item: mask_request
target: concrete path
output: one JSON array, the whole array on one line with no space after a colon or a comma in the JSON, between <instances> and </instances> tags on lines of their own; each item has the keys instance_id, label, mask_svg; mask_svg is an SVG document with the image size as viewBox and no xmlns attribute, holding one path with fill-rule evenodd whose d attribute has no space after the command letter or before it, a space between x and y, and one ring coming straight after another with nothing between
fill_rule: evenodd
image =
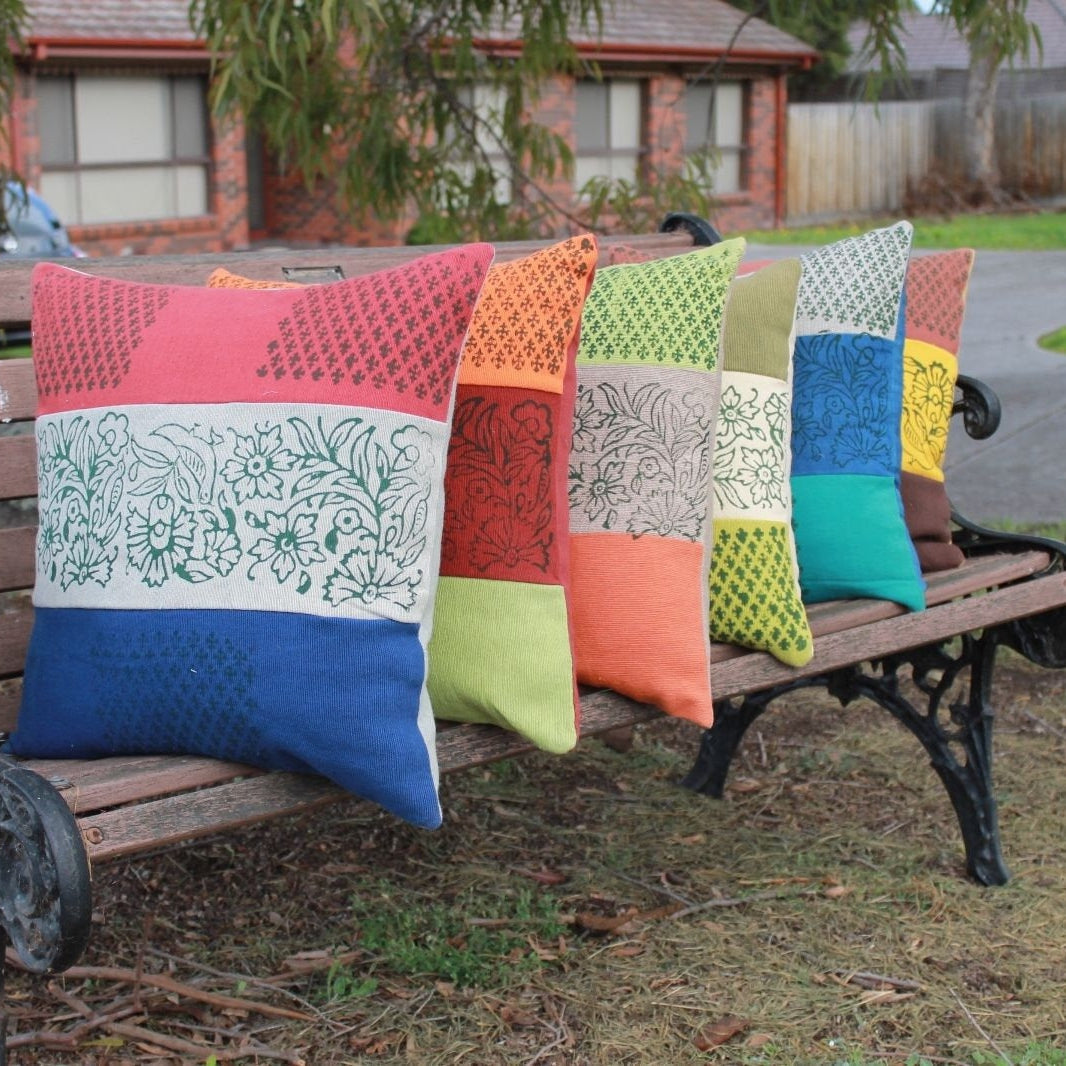
<instances>
[{"instance_id":1,"label":"concrete path","mask_svg":"<svg viewBox=\"0 0 1066 1066\"><path fill-rule=\"evenodd\" d=\"M966 435L957 419L952 425L945 467L949 495L958 510L975 521L1066 521L1066 356L1042 350L1036 342L1041 335L1066 324L1066 252L1004 252L978 251L970 286L960 354L960 371L981 379L997 392L1003 407L1003 419L997 434L985 441L974 442ZM750 244L747 258L778 258L803 252L805 248Z\"/></svg>"}]
</instances>

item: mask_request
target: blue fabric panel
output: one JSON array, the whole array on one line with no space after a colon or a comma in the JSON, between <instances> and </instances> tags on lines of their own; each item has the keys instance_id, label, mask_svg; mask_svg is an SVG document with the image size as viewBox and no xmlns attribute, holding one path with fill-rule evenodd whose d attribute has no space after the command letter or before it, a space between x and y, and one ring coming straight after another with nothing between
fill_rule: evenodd
<instances>
[{"instance_id":1,"label":"blue fabric panel","mask_svg":"<svg viewBox=\"0 0 1066 1066\"><path fill-rule=\"evenodd\" d=\"M921 578L915 549L900 519L900 497L894 478L846 475L793 477L793 522L803 602L814 603L840 598L879 598L895 601L915 611L925 607L925 584Z\"/></svg>"},{"instance_id":2,"label":"blue fabric panel","mask_svg":"<svg viewBox=\"0 0 1066 1066\"><path fill-rule=\"evenodd\" d=\"M792 475L844 473L897 476L901 463L902 364L900 342L862 334L825 333L798 337L795 349L792 444Z\"/></svg>"},{"instance_id":3,"label":"blue fabric panel","mask_svg":"<svg viewBox=\"0 0 1066 1066\"><path fill-rule=\"evenodd\" d=\"M163 753L202 754L268 768L321 774L417 825L433 829L441 820L431 762L417 721L426 661L416 625L386 620L337 619L279 612L215 610L140 611L38 608L27 660L22 708L9 750L27 757L94 757L118 754Z\"/></svg>"}]
</instances>

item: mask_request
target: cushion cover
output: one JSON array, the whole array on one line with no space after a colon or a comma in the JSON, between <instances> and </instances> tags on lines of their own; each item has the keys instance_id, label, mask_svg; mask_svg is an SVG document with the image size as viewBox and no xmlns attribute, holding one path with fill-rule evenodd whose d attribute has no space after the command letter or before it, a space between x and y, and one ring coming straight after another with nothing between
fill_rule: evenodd
<instances>
[{"instance_id":1,"label":"cushion cover","mask_svg":"<svg viewBox=\"0 0 1066 1066\"><path fill-rule=\"evenodd\" d=\"M923 572L952 569L963 562L962 551L951 543L950 504L945 488L943 463L954 397L961 329L974 253L972 249L957 250L912 257L907 270L902 433L903 450L901 488L906 522Z\"/></svg>"},{"instance_id":2,"label":"cushion cover","mask_svg":"<svg viewBox=\"0 0 1066 1066\"><path fill-rule=\"evenodd\" d=\"M518 732L543 749L562 753L576 745L579 713L570 625L570 578L568 466L576 389L576 358L582 310L594 276L598 252L596 240L586 234L491 268L477 306L462 359L446 477L442 565L430 652L429 690L435 714L442 719L493 723Z\"/></svg>"},{"instance_id":3,"label":"cushion cover","mask_svg":"<svg viewBox=\"0 0 1066 1066\"><path fill-rule=\"evenodd\" d=\"M903 516L900 488L903 343L903 288L912 235L912 225L903 222L804 253L797 304L792 443L793 520L803 599L812 603L837 598L866 597L891 599L915 610L924 607L924 585Z\"/></svg>"},{"instance_id":4,"label":"cushion cover","mask_svg":"<svg viewBox=\"0 0 1066 1066\"><path fill-rule=\"evenodd\" d=\"M708 593L710 534L708 500L720 382L722 322L726 295L745 244L739 238L682 255L637 264L608 266L598 273L585 306L578 360L578 394L570 472L571 538L575 648L579 681L611 689L707 726L712 718L709 666Z\"/></svg>"},{"instance_id":5,"label":"cushion cover","mask_svg":"<svg viewBox=\"0 0 1066 1066\"><path fill-rule=\"evenodd\" d=\"M801 666L813 656L813 640L801 597L793 533L790 479L791 446L792 363L796 298L802 268L797 259L784 259L733 281L725 314L722 398L716 429L712 508L714 536L710 584L710 628L712 639L767 651L788 665Z\"/></svg>"},{"instance_id":6,"label":"cushion cover","mask_svg":"<svg viewBox=\"0 0 1066 1066\"><path fill-rule=\"evenodd\" d=\"M50 264L36 266L33 280L40 512L34 628L26 668L22 709L9 747L25 756L67 757L156 752L207 754L269 768L319 773L421 826L440 824L433 725L425 682L426 647L439 565L445 458L460 350L493 252L483 243L424 257L404 266L330 285L262 293L133 283L89 276Z\"/></svg>"},{"instance_id":7,"label":"cushion cover","mask_svg":"<svg viewBox=\"0 0 1066 1066\"><path fill-rule=\"evenodd\" d=\"M770 260L742 261L730 289L725 313L721 404L716 425L711 504L714 537L710 573L710 638L768 652L790 665L803 665L813 656L813 641L800 593L794 540L791 524L791 397L795 307L800 270L798 259L776 262ZM651 256L626 244L611 247L610 263L646 262Z\"/></svg>"}]
</instances>

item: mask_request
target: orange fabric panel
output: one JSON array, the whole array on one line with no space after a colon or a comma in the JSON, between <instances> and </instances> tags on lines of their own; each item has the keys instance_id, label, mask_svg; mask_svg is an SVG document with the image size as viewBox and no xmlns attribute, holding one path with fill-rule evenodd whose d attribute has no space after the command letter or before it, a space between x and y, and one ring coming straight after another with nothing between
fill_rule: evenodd
<instances>
[{"instance_id":1,"label":"orange fabric panel","mask_svg":"<svg viewBox=\"0 0 1066 1066\"><path fill-rule=\"evenodd\" d=\"M582 235L563 241L518 260L493 265L485 281L465 342L458 378L460 384L522 388L562 394L567 366L576 351L582 310L598 257L597 243L593 235ZM550 356L558 352L569 352L569 360Z\"/></svg>"},{"instance_id":2,"label":"orange fabric panel","mask_svg":"<svg viewBox=\"0 0 1066 1066\"><path fill-rule=\"evenodd\" d=\"M710 685L709 652L704 601L707 587L703 544L646 535L638 538L622 533L581 533L570 535L575 654L579 683L623 690L631 697L708 728L713 716Z\"/></svg>"}]
</instances>

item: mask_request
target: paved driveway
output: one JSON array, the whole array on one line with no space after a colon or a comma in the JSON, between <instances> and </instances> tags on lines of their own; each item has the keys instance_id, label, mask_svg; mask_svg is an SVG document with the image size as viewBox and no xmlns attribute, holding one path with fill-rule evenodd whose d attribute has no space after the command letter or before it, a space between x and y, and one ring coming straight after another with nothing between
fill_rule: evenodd
<instances>
[{"instance_id":1,"label":"paved driveway","mask_svg":"<svg viewBox=\"0 0 1066 1066\"><path fill-rule=\"evenodd\" d=\"M960 370L983 380L997 391L1003 406L1003 419L999 431L986 441L971 441L956 419L949 437L946 471L949 493L957 509L974 520L1066 521L1066 356L1044 351L1035 343L1040 335L1066 324L1066 252L1006 252L978 251L971 280L960 355ZM776 258L802 252L803 248L751 244L748 258Z\"/></svg>"}]
</instances>

